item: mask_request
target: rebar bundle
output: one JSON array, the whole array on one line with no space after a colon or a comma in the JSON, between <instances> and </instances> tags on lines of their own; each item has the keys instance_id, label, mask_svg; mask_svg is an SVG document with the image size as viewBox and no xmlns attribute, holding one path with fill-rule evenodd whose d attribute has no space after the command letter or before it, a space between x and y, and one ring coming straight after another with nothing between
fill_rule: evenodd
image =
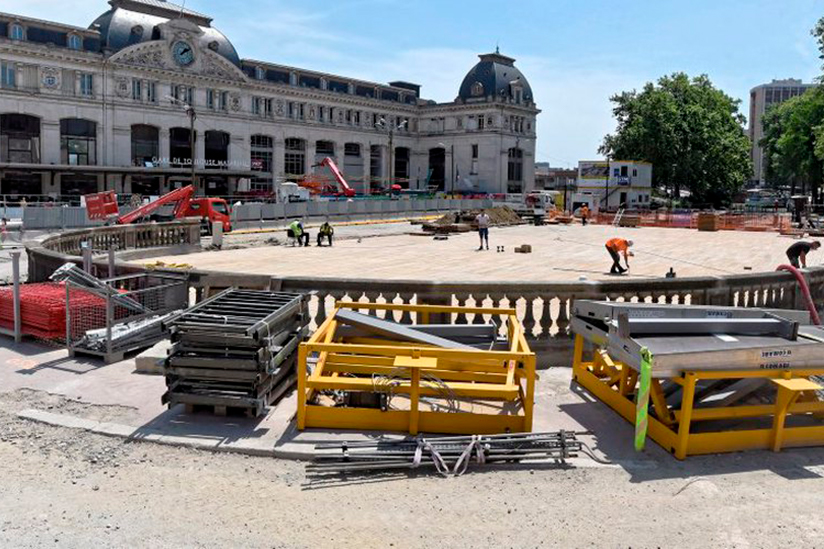
<instances>
[{"instance_id":1,"label":"rebar bundle","mask_svg":"<svg viewBox=\"0 0 824 549\"><path fill-rule=\"evenodd\" d=\"M178 404L211 406L220 411L230 408L244 409L252 416L262 415L268 406L285 394L296 382L295 368L298 347L306 334L305 296L298 294L229 289L170 319L166 324L171 328L173 346L165 365L166 380L168 389L162 400L170 406Z\"/></svg>"},{"instance_id":2,"label":"rebar bundle","mask_svg":"<svg viewBox=\"0 0 824 549\"><path fill-rule=\"evenodd\" d=\"M317 445L315 461L308 466L309 471L318 474L416 469L423 467L433 467L443 476L455 475L459 476L467 471L471 462L480 465L550 460L560 463L577 456L586 447L577 438L577 433L566 431L545 433L485 435L427 438L387 439Z\"/></svg>"}]
</instances>

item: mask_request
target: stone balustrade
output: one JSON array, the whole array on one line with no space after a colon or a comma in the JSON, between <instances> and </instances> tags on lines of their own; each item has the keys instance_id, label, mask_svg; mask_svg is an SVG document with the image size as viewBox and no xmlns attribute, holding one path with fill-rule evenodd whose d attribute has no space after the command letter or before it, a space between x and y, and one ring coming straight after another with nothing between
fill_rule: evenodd
<instances>
[{"instance_id":1,"label":"stone balustrade","mask_svg":"<svg viewBox=\"0 0 824 549\"><path fill-rule=\"evenodd\" d=\"M793 276L788 273L759 273L674 279L585 281L544 283L526 282L437 282L422 280L339 279L307 277L278 278L240 273L192 270L190 280L200 299L228 287L268 289L312 293L311 326L316 327L330 314L336 300L459 305L507 306L516 308L531 344L539 351L571 351L571 339L568 334L571 306L576 299L599 299L697 305L701 304L786 309L804 309L801 293ZM199 224L185 221L173 223L101 228L71 232L48 239L39 246L29 246L30 281L43 280L65 261L74 259L80 254L80 242L91 241L95 249L104 250L111 246L121 249L157 248L179 248L199 242ZM816 303L824 302L824 267L805 272ZM464 323L480 323L490 321L473 315L453 315L437 322ZM118 263L118 274L138 271L143 268L137 264ZM405 312L397 321L415 322L414 315Z\"/></svg>"}]
</instances>

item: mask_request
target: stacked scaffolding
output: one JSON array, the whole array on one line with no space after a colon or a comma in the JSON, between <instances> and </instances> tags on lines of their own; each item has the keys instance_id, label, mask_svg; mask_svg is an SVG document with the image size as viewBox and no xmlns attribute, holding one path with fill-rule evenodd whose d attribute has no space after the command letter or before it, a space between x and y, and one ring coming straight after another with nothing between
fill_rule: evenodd
<instances>
[{"instance_id":1,"label":"stacked scaffolding","mask_svg":"<svg viewBox=\"0 0 824 549\"><path fill-rule=\"evenodd\" d=\"M526 341L524 328L518 320L514 309L338 302L335 310L307 343L301 345L299 359L297 429L316 428L404 431L414 435L420 433L459 434L488 434L532 431L536 359ZM449 325L451 315L471 315L470 325ZM416 324L396 323L393 318L415 314ZM357 310L369 311L370 315L360 314Z\"/></svg>"},{"instance_id":2,"label":"stacked scaffolding","mask_svg":"<svg viewBox=\"0 0 824 549\"><path fill-rule=\"evenodd\" d=\"M824 375L824 328L810 325L809 312L704 306L677 306L578 300L574 306L571 326L576 335L572 378L636 426L636 447L640 449L647 435L680 460L692 455L759 449L780 450L784 447L824 445L824 403L816 377Z\"/></svg>"},{"instance_id":3,"label":"stacked scaffolding","mask_svg":"<svg viewBox=\"0 0 824 549\"><path fill-rule=\"evenodd\" d=\"M267 407L283 396L296 382L295 367L298 347L306 334L306 297L300 294L229 289L208 299L169 321L173 345L165 365L167 389L162 402L169 405L183 404L188 407L205 406L213 409L216 414L225 415L229 409L241 409L254 418L263 414Z\"/></svg>"}]
</instances>

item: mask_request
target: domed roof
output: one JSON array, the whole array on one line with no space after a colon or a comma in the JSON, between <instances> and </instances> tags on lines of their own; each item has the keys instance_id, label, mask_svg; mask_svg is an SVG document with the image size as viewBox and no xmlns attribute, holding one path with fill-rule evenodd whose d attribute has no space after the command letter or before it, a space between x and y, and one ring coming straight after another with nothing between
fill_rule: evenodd
<instances>
[{"instance_id":1,"label":"domed roof","mask_svg":"<svg viewBox=\"0 0 824 549\"><path fill-rule=\"evenodd\" d=\"M514 98L514 90L519 84L522 90L524 102L530 103L534 101L530 84L520 70L514 66L515 59L502 55L496 51L495 53L480 55L480 61L469 72L463 81L459 94L459 99L466 101L481 100L492 96L510 98Z\"/></svg>"},{"instance_id":2,"label":"domed roof","mask_svg":"<svg viewBox=\"0 0 824 549\"><path fill-rule=\"evenodd\" d=\"M115 52L138 43L159 40L160 36L157 26L170 20L182 17L198 25L203 32L200 38L203 47L209 47L240 68L240 60L237 51L228 39L219 31L211 27L211 18L164 0L110 0L111 9L96 19L89 28L100 31L103 48Z\"/></svg>"}]
</instances>

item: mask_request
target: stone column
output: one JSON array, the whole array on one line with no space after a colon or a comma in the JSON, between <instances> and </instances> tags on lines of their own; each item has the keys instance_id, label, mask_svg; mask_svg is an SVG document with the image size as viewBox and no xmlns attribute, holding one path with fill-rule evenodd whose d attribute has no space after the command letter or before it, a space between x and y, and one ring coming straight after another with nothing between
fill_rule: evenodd
<instances>
[{"instance_id":1,"label":"stone column","mask_svg":"<svg viewBox=\"0 0 824 549\"><path fill-rule=\"evenodd\" d=\"M40 152L41 158L40 163L45 164L61 164L61 151L60 147L61 143L60 128L59 120L43 120L41 123L40 148Z\"/></svg>"},{"instance_id":2,"label":"stone column","mask_svg":"<svg viewBox=\"0 0 824 549\"><path fill-rule=\"evenodd\" d=\"M160 128L158 133L159 137L159 144L158 157L163 160L158 165L158 167L168 167L171 155L170 146L170 128Z\"/></svg>"}]
</instances>

